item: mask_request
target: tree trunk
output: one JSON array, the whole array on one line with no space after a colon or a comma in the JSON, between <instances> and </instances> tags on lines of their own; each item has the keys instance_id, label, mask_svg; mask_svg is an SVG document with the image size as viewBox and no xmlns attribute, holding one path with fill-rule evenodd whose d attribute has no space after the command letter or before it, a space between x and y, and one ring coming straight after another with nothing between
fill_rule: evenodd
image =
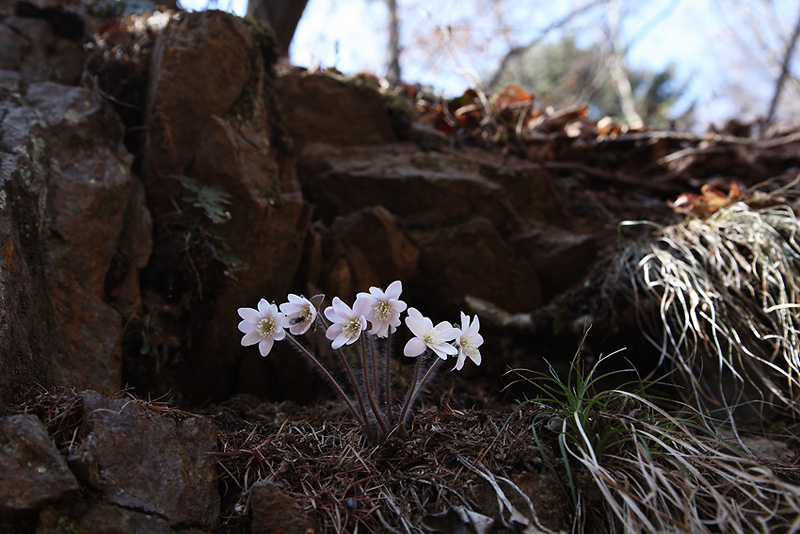
<instances>
[{"instance_id":1,"label":"tree trunk","mask_svg":"<svg viewBox=\"0 0 800 534\"><path fill-rule=\"evenodd\" d=\"M275 32L282 55L288 55L288 50L298 24L308 0L249 0L247 15L270 25Z\"/></svg>"},{"instance_id":2,"label":"tree trunk","mask_svg":"<svg viewBox=\"0 0 800 534\"><path fill-rule=\"evenodd\" d=\"M395 83L401 81L401 74L399 58L401 50L399 39L399 22L397 0L386 0L389 13L389 38L388 47L389 63L387 71L387 78Z\"/></svg>"}]
</instances>

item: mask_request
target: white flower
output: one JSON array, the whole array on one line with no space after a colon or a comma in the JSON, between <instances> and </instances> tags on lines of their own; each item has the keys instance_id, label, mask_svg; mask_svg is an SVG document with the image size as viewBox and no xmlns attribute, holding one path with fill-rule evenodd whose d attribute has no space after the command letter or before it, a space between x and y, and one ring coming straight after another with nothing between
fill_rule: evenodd
<instances>
[{"instance_id":1,"label":"white flower","mask_svg":"<svg viewBox=\"0 0 800 534\"><path fill-rule=\"evenodd\" d=\"M406 303L399 299L402 289L402 285L400 281L395 281L388 286L385 292L377 287L370 287L369 294L365 293L359 293L357 297L363 297L369 301L369 310L366 316L367 320L371 322L372 327L369 332L383 338L388 336L389 328L393 334L401 323L400 315L407 307Z\"/></svg>"},{"instance_id":2,"label":"white flower","mask_svg":"<svg viewBox=\"0 0 800 534\"><path fill-rule=\"evenodd\" d=\"M443 321L434 327L430 319L422 316L420 312L414 308L408 308L408 315L405 320L407 326L415 336L405 344L404 355L411 357L419 356L428 348L445 361L449 355L454 355L458 352L456 348L448 343L456 338L460 334L459 330L448 323Z\"/></svg>"},{"instance_id":3,"label":"white flower","mask_svg":"<svg viewBox=\"0 0 800 534\"><path fill-rule=\"evenodd\" d=\"M238 329L245 334L241 341L242 346L249 346L258 343L261 356L267 356L271 350L274 342L285 338L285 329L288 325L286 317L275 304L270 304L264 299L260 299L257 310L250 308L239 308L238 312L243 320L238 325Z\"/></svg>"},{"instance_id":4,"label":"white flower","mask_svg":"<svg viewBox=\"0 0 800 534\"><path fill-rule=\"evenodd\" d=\"M365 316L368 312L369 308L369 300L362 297L358 297L352 309L337 297L333 297L332 306L325 309L324 314L332 323L326 331L326 337L332 341L332 347L335 351L340 348L345 344L352 344L358 339L361 333L367 326L367 322Z\"/></svg>"},{"instance_id":5,"label":"white flower","mask_svg":"<svg viewBox=\"0 0 800 534\"><path fill-rule=\"evenodd\" d=\"M483 343L483 339L478 331L480 326L477 314L471 322L469 317L463 312L461 312L461 326L460 333L456 340L455 344L458 349L458 358L454 370L461 370L468 356L476 365L480 365L481 361L481 355L478 348Z\"/></svg>"},{"instance_id":6,"label":"white flower","mask_svg":"<svg viewBox=\"0 0 800 534\"><path fill-rule=\"evenodd\" d=\"M317 311L313 304L305 297L289 294L288 302L280 304L280 311L286 314L290 332L294 335L301 335L305 333L315 321L317 315Z\"/></svg>"}]
</instances>

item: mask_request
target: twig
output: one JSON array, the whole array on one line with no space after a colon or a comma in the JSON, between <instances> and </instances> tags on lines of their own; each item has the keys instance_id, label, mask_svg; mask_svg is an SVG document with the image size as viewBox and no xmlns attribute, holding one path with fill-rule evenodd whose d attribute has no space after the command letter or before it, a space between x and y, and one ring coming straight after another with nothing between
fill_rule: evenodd
<instances>
[{"instance_id":1,"label":"twig","mask_svg":"<svg viewBox=\"0 0 800 534\"><path fill-rule=\"evenodd\" d=\"M771 124L786 80L790 73L790 68L792 56L796 46L797 41L800 36L800 12L792 35L787 44L786 49L781 67L781 73L776 83L774 92L767 115L765 120L766 124Z\"/></svg>"}]
</instances>

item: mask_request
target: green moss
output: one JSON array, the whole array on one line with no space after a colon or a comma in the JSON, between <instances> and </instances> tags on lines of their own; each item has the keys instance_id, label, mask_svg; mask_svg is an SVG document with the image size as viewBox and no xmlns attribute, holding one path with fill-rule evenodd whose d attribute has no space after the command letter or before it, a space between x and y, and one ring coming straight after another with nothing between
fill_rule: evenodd
<instances>
[{"instance_id":1,"label":"green moss","mask_svg":"<svg viewBox=\"0 0 800 534\"><path fill-rule=\"evenodd\" d=\"M282 192L280 182L275 181L268 185L261 185L260 190L263 197L267 199L274 204L278 204L281 198Z\"/></svg>"},{"instance_id":2,"label":"green moss","mask_svg":"<svg viewBox=\"0 0 800 534\"><path fill-rule=\"evenodd\" d=\"M255 50L260 53L267 73L271 79L275 77L274 66L279 57L279 50L276 35L272 27L265 23L251 17L245 17L242 20L253 38Z\"/></svg>"},{"instance_id":3,"label":"green moss","mask_svg":"<svg viewBox=\"0 0 800 534\"><path fill-rule=\"evenodd\" d=\"M15 443L7 443L3 445L3 451L6 455L11 456L17 458L21 458L22 455L18 447Z\"/></svg>"},{"instance_id":4,"label":"green moss","mask_svg":"<svg viewBox=\"0 0 800 534\"><path fill-rule=\"evenodd\" d=\"M78 530L76 525L73 520L65 516L61 516L56 520L56 524L59 533L68 534L77 534Z\"/></svg>"}]
</instances>

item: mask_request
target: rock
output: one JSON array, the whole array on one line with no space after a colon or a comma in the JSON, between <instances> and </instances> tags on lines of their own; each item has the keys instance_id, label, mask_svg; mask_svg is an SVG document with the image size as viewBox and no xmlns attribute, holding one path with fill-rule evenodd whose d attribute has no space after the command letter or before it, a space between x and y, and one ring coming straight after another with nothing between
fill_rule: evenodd
<instances>
[{"instance_id":1,"label":"rock","mask_svg":"<svg viewBox=\"0 0 800 534\"><path fill-rule=\"evenodd\" d=\"M260 480L253 484L250 490L249 504L252 514L251 530L252 534L307 534L316 532L315 526L309 515L303 511L295 499L286 494L275 484Z\"/></svg>"},{"instance_id":2,"label":"rock","mask_svg":"<svg viewBox=\"0 0 800 534\"><path fill-rule=\"evenodd\" d=\"M395 280L406 280L416 273L420 254L418 248L412 243L399 226L395 216L382 206L366 208L334 220L331 229L335 239L342 245L342 256L348 262L347 271L350 275L350 280L337 281L335 276L322 286L328 295L351 295L353 290L366 291L371 286L385 287ZM330 271L335 274L338 270L334 268Z\"/></svg>"},{"instance_id":3,"label":"rock","mask_svg":"<svg viewBox=\"0 0 800 534\"><path fill-rule=\"evenodd\" d=\"M197 151L209 122L213 116L222 116L230 112L253 74L250 54L254 47L252 39L244 25L237 17L219 11L187 13L179 19L173 19L158 37L152 53L146 108L146 122L150 129L151 137L144 163L148 200L156 216L173 211L168 195L181 196L180 184L168 177L173 174L185 174Z\"/></svg>"},{"instance_id":4,"label":"rock","mask_svg":"<svg viewBox=\"0 0 800 534\"><path fill-rule=\"evenodd\" d=\"M19 2L15 15L4 18L0 22L0 69L19 71L23 79L29 82L51 81L76 86L80 81L87 54L83 47L84 29L83 21L74 14L60 11L57 7L39 8L30 3Z\"/></svg>"},{"instance_id":5,"label":"rock","mask_svg":"<svg viewBox=\"0 0 800 534\"><path fill-rule=\"evenodd\" d=\"M217 485L216 462L212 454L217 451L215 426L204 418L192 417L180 420L148 409L138 402L127 398L109 399L93 391L82 392L87 435L78 449L71 454L71 463L76 465L77 472L83 464L86 473L96 469L99 476L82 480L99 493L101 499L106 503L160 517L172 526L212 529L218 519L220 503Z\"/></svg>"},{"instance_id":6,"label":"rock","mask_svg":"<svg viewBox=\"0 0 800 534\"><path fill-rule=\"evenodd\" d=\"M578 282L586 275L593 264L599 247L598 240L594 235L577 233L551 225L547 225L527 233L515 237L509 242L519 256L529 261L541 283L543 300L547 301L561 293L571 285Z\"/></svg>"},{"instance_id":7,"label":"rock","mask_svg":"<svg viewBox=\"0 0 800 534\"><path fill-rule=\"evenodd\" d=\"M486 218L476 217L464 223L440 228L412 231L412 237L420 249L420 275L437 298L459 306L466 294L489 301L503 309L512 313L537 309L542 303L541 290L536 272L531 263L518 255L491 223Z\"/></svg>"},{"instance_id":8,"label":"rock","mask_svg":"<svg viewBox=\"0 0 800 534\"><path fill-rule=\"evenodd\" d=\"M0 326L0 358L23 379L16 387L23 387L33 379L46 382L114 389L121 387L121 318L105 299L105 281L121 236L133 180L130 171L132 159L123 146L121 123L107 104L85 89L46 82L25 85L18 75L5 73L0 83L8 96L2 103L2 149L0 153L0 242L4 243L4 273L0 301L6 316ZM13 390L15 385L2 384L2 390ZM31 367L25 379L22 367ZM33 363L20 366L23 359Z\"/></svg>"},{"instance_id":9,"label":"rock","mask_svg":"<svg viewBox=\"0 0 800 534\"><path fill-rule=\"evenodd\" d=\"M377 87L358 81L345 82L331 75L308 74L296 72L279 77L275 83L289 134L300 146L311 143L325 143L341 146L369 145L389 143L397 141L384 97L377 91Z\"/></svg>"},{"instance_id":10,"label":"rock","mask_svg":"<svg viewBox=\"0 0 800 534\"><path fill-rule=\"evenodd\" d=\"M112 260L105 284L110 303L126 322L141 309L140 272L147 264L152 251L152 217L146 205L144 188L140 180L134 179L131 183L131 189L128 205L124 214L122 230L118 248Z\"/></svg>"},{"instance_id":11,"label":"rock","mask_svg":"<svg viewBox=\"0 0 800 534\"><path fill-rule=\"evenodd\" d=\"M48 435L46 429L39 419L32 415L15 415L0 418L0 515L14 515L34 513L44 506L78 492L78 484L63 458Z\"/></svg>"},{"instance_id":12,"label":"rock","mask_svg":"<svg viewBox=\"0 0 800 534\"><path fill-rule=\"evenodd\" d=\"M425 298L415 305L450 313L469 295L486 299L511 312L528 311L542 305L541 289L533 260L517 251L511 243L518 236L545 225L544 220L562 209L561 200L554 194L539 199L540 192L553 190L549 175L542 169L517 163L516 170L502 171L505 162L479 152L466 159L458 153L425 152L412 145L396 144L373 147L338 148L318 144L309 146L302 154L299 175L309 198L316 203L322 221L330 221L334 230L355 213L378 207L397 219L396 226L408 234L410 255L404 269L392 269L398 279L415 280L416 296ZM331 282L346 282L349 275L358 285L352 290L361 291L368 287L359 278L371 283L368 265L375 272L385 271L390 263L383 259L388 241L377 237L375 222L363 221L348 225L347 270L337 264L330 265L317 283L326 288L335 287ZM513 181L512 177L519 178L511 194L498 182ZM359 269L367 275L361 278L353 274ZM524 219L514 204L524 211Z\"/></svg>"},{"instance_id":13,"label":"rock","mask_svg":"<svg viewBox=\"0 0 800 534\"><path fill-rule=\"evenodd\" d=\"M151 262L143 277L145 289L151 295L146 302L148 321L167 336L177 340L182 349L201 347L176 368L181 393L192 402L226 398L236 387L236 367L244 352L236 326L236 308L255 305L259 298L284 299L295 277L311 217L311 207L303 199L293 167L294 161L273 125L278 121L268 89L272 85L269 31L222 12L188 13L180 20L173 20L157 41L151 66L147 121L154 138L146 153L144 170L148 204L153 209L156 241ZM133 381L147 389L152 385L151 375ZM198 191L190 191L175 175L187 177ZM217 201L199 201L199 189ZM208 216L216 208L217 216Z\"/></svg>"},{"instance_id":14,"label":"rock","mask_svg":"<svg viewBox=\"0 0 800 534\"><path fill-rule=\"evenodd\" d=\"M521 222L502 187L489 180L482 174L481 165L459 157L458 153L423 152L410 144L341 148L318 144L307 147L300 155L298 172L304 192L318 207L318 217L329 223L336 215L345 215L365 207L381 205L396 216L404 226L433 228L464 221L476 215L488 219L504 236L520 229Z\"/></svg>"},{"instance_id":15,"label":"rock","mask_svg":"<svg viewBox=\"0 0 800 534\"><path fill-rule=\"evenodd\" d=\"M568 221L571 217L567 214L564 201L554 186L554 179L550 172L539 164L512 156L463 147L459 149L460 157L469 159L479 164L482 174L491 181L501 186L508 196L510 202L516 212L522 220L540 223Z\"/></svg>"},{"instance_id":16,"label":"rock","mask_svg":"<svg viewBox=\"0 0 800 534\"><path fill-rule=\"evenodd\" d=\"M127 534L171 534L175 532L166 521L156 516L150 515L134 510L102 503L93 503L89 501L84 501L79 503L66 506L58 506L45 508L40 515L36 534L62 534L66 532L102 534L115 534L123 532Z\"/></svg>"}]
</instances>

